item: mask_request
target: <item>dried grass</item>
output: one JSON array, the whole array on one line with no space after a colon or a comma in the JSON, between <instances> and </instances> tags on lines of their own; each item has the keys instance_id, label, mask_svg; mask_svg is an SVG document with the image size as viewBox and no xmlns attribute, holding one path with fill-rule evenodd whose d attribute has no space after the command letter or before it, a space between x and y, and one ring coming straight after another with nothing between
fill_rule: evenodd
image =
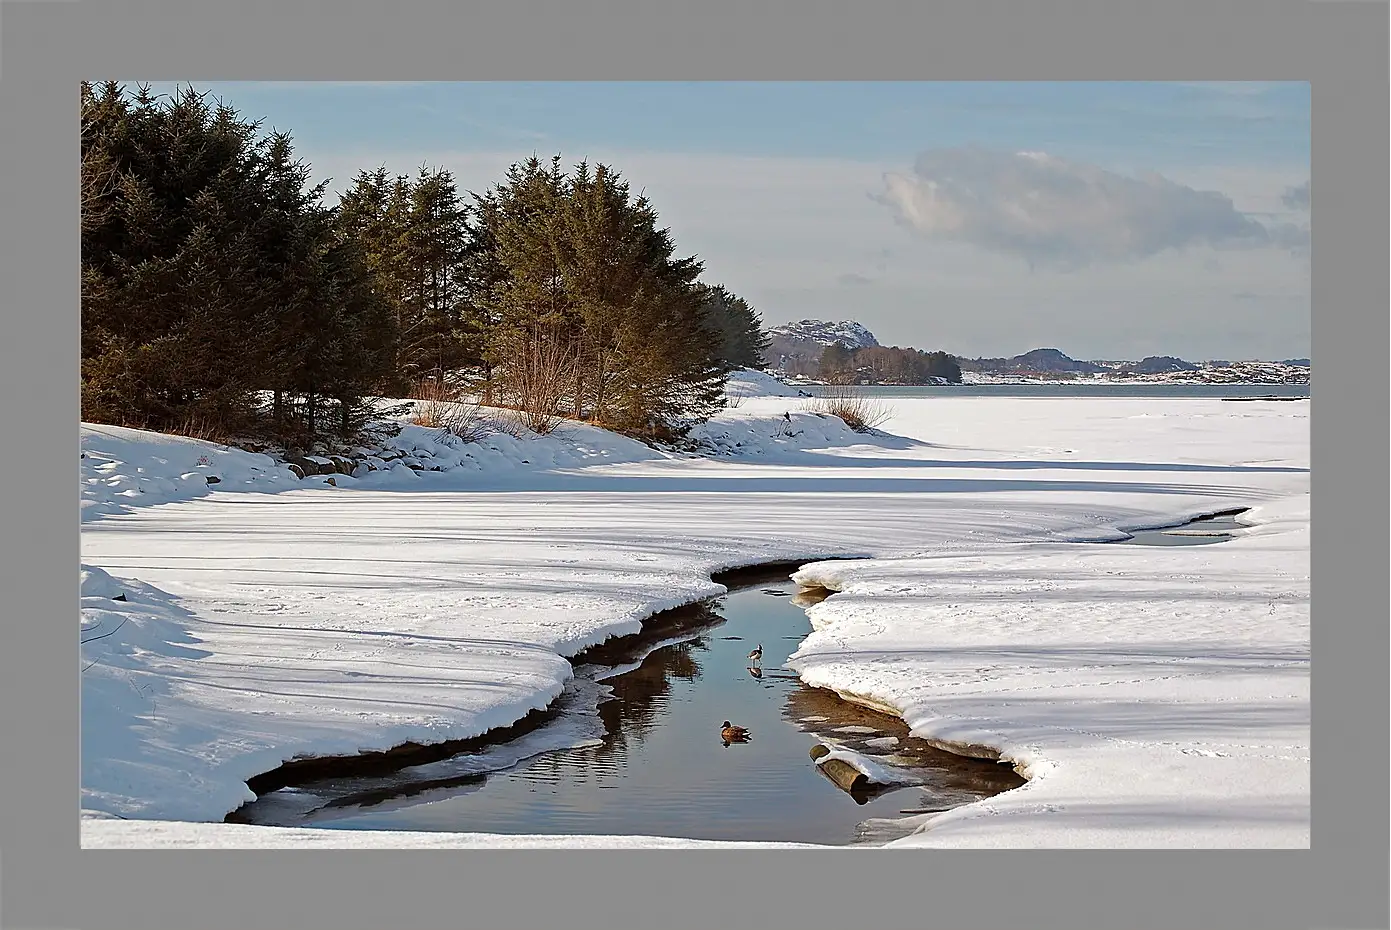
<instances>
[{"instance_id":1,"label":"dried grass","mask_svg":"<svg viewBox=\"0 0 1391 930\"><path fill-rule=\"evenodd\" d=\"M852 388L845 386L832 386L812 404L812 410L841 418L853 430L860 433L871 432L891 418L892 410L888 405Z\"/></svg>"},{"instance_id":2,"label":"dried grass","mask_svg":"<svg viewBox=\"0 0 1391 930\"><path fill-rule=\"evenodd\" d=\"M480 403L467 397L464 386L443 372L436 372L417 381L409 395L415 401L410 423L439 431L442 436L452 436L465 442L477 442L489 433L489 419L484 413Z\"/></svg>"}]
</instances>

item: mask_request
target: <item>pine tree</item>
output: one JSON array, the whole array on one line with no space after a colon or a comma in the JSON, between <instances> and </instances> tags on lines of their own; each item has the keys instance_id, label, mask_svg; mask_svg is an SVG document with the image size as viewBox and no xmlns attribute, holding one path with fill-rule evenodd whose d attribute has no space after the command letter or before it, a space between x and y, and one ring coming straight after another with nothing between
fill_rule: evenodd
<instances>
[{"instance_id":1,"label":"pine tree","mask_svg":"<svg viewBox=\"0 0 1391 930\"><path fill-rule=\"evenodd\" d=\"M722 285L696 285L702 297L704 309L718 337L717 355L732 368L762 368L766 366L765 353L769 344L769 338L763 330L760 316L745 300L733 294Z\"/></svg>"},{"instance_id":2,"label":"pine tree","mask_svg":"<svg viewBox=\"0 0 1391 930\"><path fill-rule=\"evenodd\" d=\"M158 100L143 86L132 98L110 81L91 93L83 108L84 136L91 141L87 160L101 164L116 177L101 215L92 217L83 233L83 389L84 416L167 428L196 421L227 428L242 424L249 414L256 361L242 340L259 307L259 288L244 204L256 201L258 179L253 139L257 128L187 87L169 100Z\"/></svg>"},{"instance_id":3,"label":"pine tree","mask_svg":"<svg viewBox=\"0 0 1391 930\"><path fill-rule=\"evenodd\" d=\"M534 157L510 167L504 180L474 199L465 252L465 302L473 322L488 334L488 361L514 404L563 404L566 412L642 436L670 436L708 415L722 403L723 379L734 363L720 350L721 338L696 284L703 267L696 257L677 258L670 230L657 227L658 214L645 196L633 197L626 181L609 166L581 163L567 174L556 155L547 164ZM564 391L531 370L537 364L563 365L571 381ZM530 398L520 398L517 385L550 385Z\"/></svg>"},{"instance_id":4,"label":"pine tree","mask_svg":"<svg viewBox=\"0 0 1391 930\"><path fill-rule=\"evenodd\" d=\"M130 95L116 82L83 87L84 191L95 190L83 222L82 365L84 418L173 430L199 428L222 432L259 429L259 391L271 393L273 425L284 429L296 398L303 402L309 434L317 432L321 396L333 399L347 412L379 377L395 331L372 287L370 270L356 251L334 252L342 246L333 212L322 203L323 185L309 186L309 167L295 157L288 133L261 134L259 125L188 87L169 98L155 98L145 86Z\"/></svg>"},{"instance_id":5,"label":"pine tree","mask_svg":"<svg viewBox=\"0 0 1391 930\"><path fill-rule=\"evenodd\" d=\"M837 342L825 347L820 358L820 378L835 383L845 382L852 378L853 373L852 364L852 353L842 344Z\"/></svg>"}]
</instances>

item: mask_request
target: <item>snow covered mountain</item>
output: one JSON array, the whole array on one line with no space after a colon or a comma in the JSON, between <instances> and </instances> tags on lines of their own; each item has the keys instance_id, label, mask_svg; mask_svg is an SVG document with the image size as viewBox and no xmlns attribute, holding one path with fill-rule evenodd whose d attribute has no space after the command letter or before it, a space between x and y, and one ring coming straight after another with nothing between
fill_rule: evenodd
<instances>
[{"instance_id":1,"label":"snow covered mountain","mask_svg":"<svg viewBox=\"0 0 1391 930\"><path fill-rule=\"evenodd\" d=\"M831 322L815 320L804 320L768 328L769 344L765 357L770 367L792 374L816 375L824 348L838 342L851 350L879 346L878 342L872 333L860 323L852 321Z\"/></svg>"},{"instance_id":2,"label":"snow covered mountain","mask_svg":"<svg viewBox=\"0 0 1391 930\"><path fill-rule=\"evenodd\" d=\"M767 332L771 339L797 344L804 352L809 343L818 346L817 355L822 348L838 342L851 350L879 346L878 342L872 333L860 323L853 321L830 322L815 320L803 320L770 328Z\"/></svg>"}]
</instances>

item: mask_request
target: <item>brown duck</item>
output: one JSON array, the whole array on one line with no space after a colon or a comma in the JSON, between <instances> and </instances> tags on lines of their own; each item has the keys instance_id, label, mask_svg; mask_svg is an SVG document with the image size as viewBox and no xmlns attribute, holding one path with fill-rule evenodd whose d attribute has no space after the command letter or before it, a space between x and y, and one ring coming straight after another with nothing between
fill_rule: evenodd
<instances>
[{"instance_id":1,"label":"brown duck","mask_svg":"<svg viewBox=\"0 0 1391 930\"><path fill-rule=\"evenodd\" d=\"M750 735L750 730L741 726L736 726L725 720L722 725L721 734L722 740L727 743L738 742L746 742Z\"/></svg>"}]
</instances>

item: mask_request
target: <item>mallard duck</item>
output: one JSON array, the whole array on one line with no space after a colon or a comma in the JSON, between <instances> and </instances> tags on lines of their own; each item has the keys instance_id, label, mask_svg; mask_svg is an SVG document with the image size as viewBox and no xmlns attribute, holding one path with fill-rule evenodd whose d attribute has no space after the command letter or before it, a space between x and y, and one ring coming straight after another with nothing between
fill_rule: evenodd
<instances>
[{"instance_id":1,"label":"mallard duck","mask_svg":"<svg viewBox=\"0 0 1391 930\"><path fill-rule=\"evenodd\" d=\"M750 734L749 730L743 727L733 725L727 720L722 723L721 736L726 743L733 742L743 742L747 740Z\"/></svg>"},{"instance_id":2,"label":"mallard duck","mask_svg":"<svg viewBox=\"0 0 1391 930\"><path fill-rule=\"evenodd\" d=\"M748 654L748 658L752 663L756 665L760 663L763 652L761 642L756 648Z\"/></svg>"}]
</instances>

